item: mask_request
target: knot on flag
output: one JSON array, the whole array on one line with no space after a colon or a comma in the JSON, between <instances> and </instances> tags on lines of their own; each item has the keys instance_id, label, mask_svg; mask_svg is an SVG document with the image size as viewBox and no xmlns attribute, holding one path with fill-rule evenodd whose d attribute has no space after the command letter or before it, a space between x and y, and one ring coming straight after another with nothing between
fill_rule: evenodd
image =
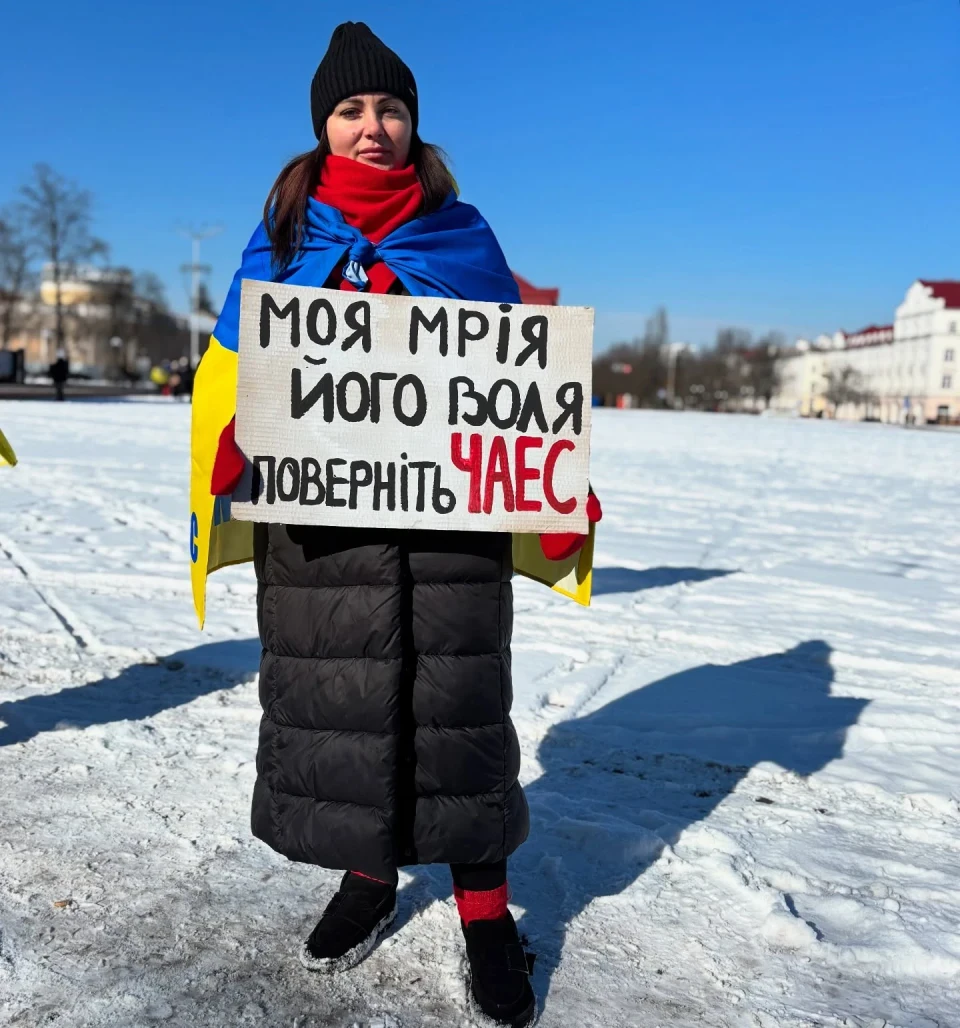
<instances>
[{"instance_id":1,"label":"knot on flag","mask_svg":"<svg viewBox=\"0 0 960 1028\"><path fill-rule=\"evenodd\" d=\"M367 239L361 236L350 247L342 273L342 277L357 290L364 291L370 283L364 268L377 261L377 251L373 244Z\"/></svg>"}]
</instances>

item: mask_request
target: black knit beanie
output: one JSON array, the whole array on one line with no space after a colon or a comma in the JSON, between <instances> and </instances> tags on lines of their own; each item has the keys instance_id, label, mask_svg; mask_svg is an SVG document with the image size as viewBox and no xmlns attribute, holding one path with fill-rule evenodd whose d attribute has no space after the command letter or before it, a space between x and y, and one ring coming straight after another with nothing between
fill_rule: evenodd
<instances>
[{"instance_id":1,"label":"black knit beanie","mask_svg":"<svg viewBox=\"0 0 960 1028\"><path fill-rule=\"evenodd\" d=\"M411 71L395 52L390 49L362 22L345 22L335 28L328 48L313 78L311 89L311 111L315 135L319 139L327 119L338 103L351 96L364 93L388 93L404 101L410 111L414 134L418 125L418 103L415 79Z\"/></svg>"}]
</instances>

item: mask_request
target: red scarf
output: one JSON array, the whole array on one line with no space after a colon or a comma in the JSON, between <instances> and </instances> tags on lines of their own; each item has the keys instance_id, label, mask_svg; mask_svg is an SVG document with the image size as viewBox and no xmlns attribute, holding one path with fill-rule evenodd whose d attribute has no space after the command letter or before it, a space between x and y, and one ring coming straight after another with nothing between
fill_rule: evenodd
<instances>
[{"instance_id":1,"label":"red scarf","mask_svg":"<svg viewBox=\"0 0 960 1028\"><path fill-rule=\"evenodd\" d=\"M397 170L381 170L348 158L330 155L326 158L314 196L319 201L340 211L348 224L356 228L373 243L380 242L395 229L414 218L422 205L423 194L413 166ZM370 292L387 293L397 277L380 261L365 270L370 282ZM354 292L354 287L341 279L340 289Z\"/></svg>"}]
</instances>

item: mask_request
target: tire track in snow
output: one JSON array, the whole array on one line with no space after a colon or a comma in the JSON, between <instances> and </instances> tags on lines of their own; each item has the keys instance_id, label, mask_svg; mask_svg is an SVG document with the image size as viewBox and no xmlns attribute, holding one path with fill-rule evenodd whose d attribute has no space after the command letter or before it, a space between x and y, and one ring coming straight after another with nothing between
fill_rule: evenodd
<instances>
[{"instance_id":1,"label":"tire track in snow","mask_svg":"<svg viewBox=\"0 0 960 1028\"><path fill-rule=\"evenodd\" d=\"M0 550L20 572L27 582L71 637L79 648L91 651L99 651L102 647L100 641L93 632L73 610L49 586L40 584L41 572L33 562L7 537L0 534Z\"/></svg>"},{"instance_id":2,"label":"tire track in snow","mask_svg":"<svg viewBox=\"0 0 960 1028\"><path fill-rule=\"evenodd\" d=\"M568 709L565 715L561 720L569 720L579 717L582 711L604 691L625 664L626 653L621 652L613 655L612 659L604 662L606 666L600 665L601 669L598 678L585 689L578 698ZM586 666L592 669L598 667L592 652Z\"/></svg>"},{"instance_id":3,"label":"tire track in snow","mask_svg":"<svg viewBox=\"0 0 960 1028\"><path fill-rule=\"evenodd\" d=\"M70 491L74 498L88 504L94 509L98 510L108 521L112 519L124 526L141 527L152 530L163 536L169 541L180 546L184 535L180 525L172 518L147 504L125 498L122 495L125 488L129 489L129 483L109 483L110 490L88 488L70 481Z\"/></svg>"},{"instance_id":4,"label":"tire track in snow","mask_svg":"<svg viewBox=\"0 0 960 1028\"><path fill-rule=\"evenodd\" d=\"M81 571L58 571L37 569L32 582L33 586L53 584L68 589L82 590L88 593L119 597L130 596L140 599L168 597L175 595L191 596L190 581L185 572L182 578L163 577L153 574L145 575L142 570L135 567L127 574ZM0 584L6 579L15 578L17 569L8 571L0 570Z\"/></svg>"}]
</instances>

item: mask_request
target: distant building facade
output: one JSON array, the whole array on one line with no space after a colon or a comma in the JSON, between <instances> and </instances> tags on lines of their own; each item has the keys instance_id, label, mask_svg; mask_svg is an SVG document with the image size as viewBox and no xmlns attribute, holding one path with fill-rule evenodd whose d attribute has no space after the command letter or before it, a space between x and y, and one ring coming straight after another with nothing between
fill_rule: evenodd
<instances>
[{"instance_id":1,"label":"distant building facade","mask_svg":"<svg viewBox=\"0 0 960 1028\"><path fill-rule=\"evenodd\" d=\"M833 416L849 419L871 418L891 423L922 423L960 420L960 280L917 280L910 286L892 324L870 326L853 333L839 332L812 340L800 340L778 362L780 384L771 407L803 416ZM832 404L829 397L829 375L840 376L846 368L852 369L861 399L854 403Z\"/></svg>"},{"instance_id":2,"label":"distant building facade","mask_svg":"<svg viewBox=\"0 0 960 1028\"><path fill-rule=\"evenodd\" d=\"M152 365L189 355L190 335L189 319L166 310L161 304L137 295L132 272L128 269L77 266L61 279L60 292L64 345L72 373L96 377L114 378L146 373ZM10 341L9 348L23 350L27 372L44 373L56 358L56 288L52 266L46 265L42 270L40 290L37 296L23 298L22 305L30 314L20 319L21 328ZM214 319L201 314L201 339L212 331Z\"/></svg>"},{"instance_id":3,"label":"distant building facade","mask_svg":"<svg viewBox=\"0 0 960 1028\"><path fill-rule=\"evenodd\" d=\"M133 275L129 269L77 266L61 279L60 288L65 347L72 372L93 377L116 377L136 370L142 374L152 365L190 355L190 318L177 315L136 294ZM56 358L55 308L56 292L52 266L43 267L39 295L23 299L17 330L8 344L10 350L22 350L28 373L44 373ZM559 288L540 288L516 274L522 304L558 305ZM212 313L199 314L202 353L216 320Z\"/></svg>"}]
</instances>

